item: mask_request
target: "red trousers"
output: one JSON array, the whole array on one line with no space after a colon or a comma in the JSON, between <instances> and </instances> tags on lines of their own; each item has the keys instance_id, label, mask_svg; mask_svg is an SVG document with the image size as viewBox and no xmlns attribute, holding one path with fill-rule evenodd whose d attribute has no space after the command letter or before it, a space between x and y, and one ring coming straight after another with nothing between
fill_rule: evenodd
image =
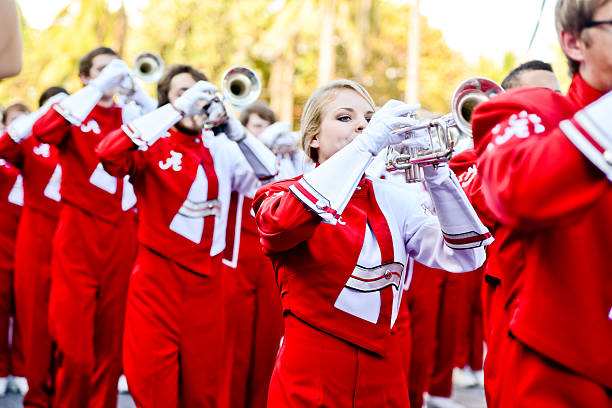
<instances>
[{"instance_id":1,"label":"red trousers","mask_svg":"<svg viewBox=\"0 0 612 408\"><path fill-rule=\"evenodd\" d=\"M286 314L284 340L274 368L268 396L268 407L409 407L409 403L402 363L401 344L397 337L392 334L392 345L388 357L384 358L314 328L290 314Z\"/></svg>"},{"instance_id":2,"label":"red trousers","mask_svg":"<svg viewBox=\"0 0 612 408\"><path fill-rule=\"evenodd\" d=\"M124 345L124 370L130 391L137 407L153 408L198 407L217 407L228 405L222 398L225 361L223 289L220 254L212 260L211 274L207 276L196 274L141 245L130 281L126 311Z\"/></svg>"},{"instance_id":3,"label":"red trousers","mask_svg":"<svg viewBox=\"0 0 612 408\"><path fill-rule=\"evenodd\" d=\"M231 367L230 406L235 408L250 407L266 407L268 388L283 331L282 311L278 289L270 260L260 252L258 240L250 242L243 239L239 261L236 269L224 265L224 274L228 280L227 313L228 345L227 353L230 353Z\"/></svg>"},{"instance_id":4,"label":"red trousers","mask_svg":"<svg viewBox=\"0 0 612 408\"><path fill-rule=\"evenodd\" d=\"M465 274L465 302L463 303L464 309L458 316L459 320L457 338L457 346L455 352L455 359L454 366L461 368L467 366L474 370L483 370L483 364L484 325L483 320L482 291L483 269L479 268L478 270Z\"/></svg>"},{"instance_id":5,"label":"red trousers","mask_svg":"<svg viewBox=\"0 0 612 408\"><path fill-rule=\"evenodd\" d=\"M51 407L51 389L52 342L48 327L50 280L50 267L52 251L52 241L58 219L27 207L23 207L16 243L14 288L15 286L16 319L23 332L23 347L25 359L25 376L28 382L29 390L24 399L23 403L25 407Z\"/></svg>"},{"instance_id":6,"label":"red trousers","mask_svg":"<svg viewBox=\"0 0 612 408\"><path fill-rule=\"evenodd\" d=\"M411 345L411 356L408 369L409 373L408 386L411 406L420 408L423 404L423 394L428 388L433 368L435 348L441 285L446 276L446 272L430 268L414 262L412 279L409 289L404 295L403 299L409 311L410 319Z\"/></svg>"},{"instance_id":7,"label":"red trousers","mask_svg":"<svg viewBox=\"0 0 612 408\"><path fill-rule=\"evenodd\" d=\"M14 264L15 241L19 219L19 213L12 209L16 206L11 205L11 207L4 206L0 210L3 214L0 214L0 377L6 377L11 373L18 376L23 376L25 371L23 354L21 350L22 342L21 330L16 319L13 324L12 346L9 345L9 337L10 319L13 314L14 308L13 282Z\"/></svg>"},{"instance_id":8,"label":"red trousers","mask_svg":"<svg viewBox=\"0 0 612 408\"><path fill-rule=\"evenodd\" d=\"M463 330L464 325L469 322L470 306L473 302L469 289L470 275L478 272L456 274L446 273L440 289L439 304L439 310L437 322L436 347L434 357L433 370L428 390L430 395L445 397L450 397L452 390L452 373L456 360L456 349L460 342L458 336Z\"/></svg>"},{"instance_id":9,"label":"red trousers","mask_svg":"<svg viewBox=\"0 0 612 408\"><path fill-rule=\"evenodd\" d=\"M52 278L49 305L50 331L58 346L58 364L54 408L67 407L81 408L86 407L115 407L117 402L117 382L121 372L121 348L126 295L130 272L134 261L136 242L134 213L127 213L118 226L92 216L69 204L64 203L54 238L51 273Z\"/></svg>"},{"instance_id":10,"label":"red trousers","mask_svg":"<svg viewBox=\"0 0 612 408\"><path fill-rule=\"evenodd\" d=\"M500 379L496 382L497 388L493 390L489 389L487 401L487 406L491 408L522 408L541 407L562 408L589 407L608 408L612 407L612 389L608 389L581 376L569 370L563 366L545 357L507 334L501 343L496 345L501 347L497 355L503 355L497 365L499 372Z\"/></svg>"}]
</instances>

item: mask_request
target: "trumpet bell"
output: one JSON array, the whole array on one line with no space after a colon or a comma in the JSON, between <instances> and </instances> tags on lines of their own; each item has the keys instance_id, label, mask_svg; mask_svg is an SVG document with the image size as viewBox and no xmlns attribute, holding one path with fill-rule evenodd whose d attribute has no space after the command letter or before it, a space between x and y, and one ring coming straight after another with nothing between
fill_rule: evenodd
<instances>
[{"instance_id":1,"label":"trumpet bell","mask_svg":"<svg viewBox=\"0 0 612 408\"><path fill-rule=\"evenodd\" d=\"M496 94L503 92L503 88L495 82L487 78L475 77L464 81L458 86L453 95L451 106L451 110L457 126L462 133L472 136L471 121L472 113L478 105Z\"/></svg>"},{"instance_id":2,"label":"trumpet bell","mask_svg":"<svg viewBox=\"0 0 612 408\"><path fill-rule=\"evenodd\" d=\"M134 76L146 83L151 83L159 81L159 80L163 74L164 68L164 64L162 58L157 54L150 52L142 52L135 57L132 68Z\"/></svg>"},{"instance_id":3,"label":"trumpet bell","mask_svg":"<svg viewBox=\"0 0 612 408\"><path fill-rule=\"evenodd\" d=\"M239 110L255 102L259 97L262 88L260 79L252 69L244 66L237 66L229 69L225 72L222 78L221 87L222 92L225 98L234 108Z\"/></svg>"}]
</instances>

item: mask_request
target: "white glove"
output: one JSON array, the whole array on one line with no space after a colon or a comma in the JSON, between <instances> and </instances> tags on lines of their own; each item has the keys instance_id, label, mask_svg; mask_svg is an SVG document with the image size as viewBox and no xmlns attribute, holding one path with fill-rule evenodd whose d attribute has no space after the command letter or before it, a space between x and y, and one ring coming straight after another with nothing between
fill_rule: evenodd
<instances>
[{"instance_id":1,"label":"white glove","mask_svg":"<svg viewBox=\"0 0 612 408\"><path fill-rule=\"evenodd\" d=\"M424 149L432 149L432 139L427 129L420 129L415 131L414 131L409 134L403 133L403 137L406 138L399 143L400 146L411 148ZM433 141L434 143L434 147L439 148L439 142L434 137Z\"/></svg>"},{"instance_id":2,"label":"white glove","mask_svg":"<svg viewBox=\"0 0 612 408\"><path fill-rule=\"evenodd\" d=\"M48 111L53 104L62 100L68 95L62 92L51 97L37 110L29 114L20 116L16 119L8 126L7 131L12 139L17 143L19 143L28 137L29 137L32 131L33 124Z\"/></svg>"},{"instance_id":3,"label":"white glove","mask_svg":"<svg viewBox=\"0 0 612 408\"><path fill-rule=\"evenodd\" d=\"M119 59L114 59L105 67L97 77L91 80L90 84L103 93L115 87L120 85L124 78L130 74L130 70L126 63Z\"/></svg>"},{"instance_id":4,"label":"white glove","mask_svg":"<svg viewBox=\"0 0 612 408\"><path fill-rule=\"evenodd\" d=\"M150 113L157 108L158 102L155 98L151 97L137 81L134 81L134 87L135 91L131 98L134 102L142 108L141 113L142 114Z\"/></svg>"},{"instance_id":5,"label":"white glove","mask_svg":"<svg viewBox=\"0 0 612 408\"><path fill-rule=\"evenodd\" d=\"M224 131L227 137L231 140L238 143L243 140L246 136L247 131L246 130L238 119L231 114L225 125Z\"/></svg>"},{"instance_id":6,"label":"white glove","mask_svg":"<svg viewBox=\"0 0 612 408\"><path fill-rule=\"evenodd\" d=\"M284 122L276 122L266 127L258 137L266 146L271 147L277 143L279 138L283 135L291 131L291 128L289 124Z\"/></svg>"},{"instance_id":7,"label":"white glove","mask_svg":"<svg viewBox=\"0 0 612 408\"><path fill-rule=\"evenodd\" d=\"M202 114L204 105L213 99L218 88L209 82L200 80L186 91L178 98L173 103L174 108L180 111L184 117L188 117Z\"/></svg>"},{"instance_id":8,"label":"white glove","mask_svg":"<svg viewBox=\"0 0 612 408\"><path fill-rule=\"evenodd\" d=\"M405 139L405 134L399 132L393 133L394 129L416 125L418 120L406 116L420 108L420 105L408 104L395 100L390 100L379 110L373 115L369 123L364 130L356 139L359 146L375 156L384 148L390 145L398 144Z\"/></svg>"}]
</instances>

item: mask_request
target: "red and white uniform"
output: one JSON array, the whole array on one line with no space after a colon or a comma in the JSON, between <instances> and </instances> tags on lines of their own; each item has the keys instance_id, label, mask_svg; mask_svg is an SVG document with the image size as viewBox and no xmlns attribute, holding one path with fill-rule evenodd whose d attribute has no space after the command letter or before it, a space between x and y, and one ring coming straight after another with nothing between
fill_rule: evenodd
<instances>
[{"instance_id":1,"label":"red and white uniform","mask_svg":"<svg viewBox=\"0 0 612 408\"><path fill-rule=\"evenodd\" d=\"M517 89L495 97L477 108L473 117L473 130L478 162L478 173L487 207L499 225L495 233L505 234L504 240L512 243L511 255L521 253L511 263L501 245L490 261L498 263L504 297L513 286L517 288L516 298L511 300L508 325L511 336L507 336L502 345L503 360L497 367L499 389L494 392L492 406L611 406L612 372L612 277L610 267L611 241L605 238L612 226L612 185L599 168L604 161L591 161L595 156L582 154L586 146L594 146L595 132L585 130L575 118L580 116L583 108L602 96L576 74L566 97L545 89Z\"/></svg>"},{"instance_id":2,"label":"red and white uniform","mask_svg":"<svg viewBox=\"0 0 612 408\"><path fill-rule=\"evenodd\" d=\"M476 220L470 231L457 231L471 216L468 209L459 204L461 216L453 224L453 233L443 234L437 218L425 212L415 197L404 188L382 180L362 178L348 199L342 212L337 211L335 203L343 201L342 197L323 196L322 191L343 191L348 185L334 184L325 172L346 165L355 146L352 142L304 178L284 181L259 190L254 201L262 245L274 264L285 316L285 337L271 382L268 404L272 406L309 406L318 404L333 406L351 406L362 403L366 406L409 404L399 340L390 334L398 314L409 256L422 263L456 272L472 270L484 261L484 251L479 246L489 241L490 235ZM449 193L456 199L437 201L438 206L459 201L462 193L448 170L442 168L439 173L432 169L431 187L439 194ZM350 174L358 176L364 172L355 166ZM327 180L329 185L320 190L321 180Z\"/></svg>"},{"instance_id":3,"label":"red and white uniform","mask_svg":"<svg viewBox=\"0 0 612 408\"><path fill-rule=\"evenodd\" d=\"M0 232L0 377L7 377L12 371L16 375L23 375L23 365L22 352L18 349L22 343L19 325L14 325L13 347L9 349L9 323L13 308L13 276L15 243L18 225L23 203L23 190L22 177L17 169L9 164L4 159L0 159L0 223L1 227Z\"/></svg>"},{"instance_id":4,"label":"red and white uniform","mask_svg":"<svg viewBox=\"0 0 612 408\"><path fill-rule=\"evenodd\" d=\"M127 287L136 249L135 226L135 214L131 209L135 200L129 184L105 173L94 151L96 144L107 134L122 125L122 110L115 106L106 108L96 105L80 125L71 125L59 112L58 105L54 105L55 109L51 109L33 125L33 135L41 141L58 147L60 164L62 168L61 196L63 205L54 237L51 272L52 279L50 297L50 331L58 346L59 356L54 403L58 407L109 406L116 404L118 379L121 372L121 344Z\"/></svg>"},{"instance_id":5,"label":"red and white uniform","mask_svg":"<svg viewBox=\"0 0 612 408\"><path fill-rule=\"evenodd\" d=\"M223 406L224 352L224 326L221 265L231 191L251 194L260 183L237 146L222 135L190 136L171 129L168 136L161 138L145 151L136 150L136 146L123 130L114 131L98 145L97 152L106 169L119 178L130 174L139 202L139 251L132 275L128 297L124 346L124 368L132 396L138 406L176 406L181 401L188 406Z\"/></svg>"},{"instance_id":6,"label":"red and white uniform","mask_svg":"<svg viewBox=\"0 0 612 408\"><path fill-rule=\"evenodd\" d=\"M9 161L20 170L23 178L24 198L24 205L17 235L15 255L15 275L14 279L16 318L23 334L23 342L25 361L25 376L28 381L29 390L24 398L24 405L45 407L51 404L47 381L50 374L52 358L52 343L48 326L51 254L52 242L61 207L60 200L61 168L58 163L58 150L53 146L39 142L31 136L20 143L16 143L6 132L0 138L0 156Z\"/></svg>"},{"instance_id":7,"label":"red and white uniform","mask_svg":"<svg viewBox=\"0 0 612 408\"><path fill-rule=\"evenodd\" d=\"M228 333L227 353L231 354L230 362L231 366L230 406L235 407L249 406L256 407L266 407L268 388L283 331L282 313L278 291L271 262L262 252L255 219L251 212L252 199L242 194L232 193L227 226L227 243L223 263L226 271L224 275L228 281L227 313Z\"/></svg>"}]
</instances>

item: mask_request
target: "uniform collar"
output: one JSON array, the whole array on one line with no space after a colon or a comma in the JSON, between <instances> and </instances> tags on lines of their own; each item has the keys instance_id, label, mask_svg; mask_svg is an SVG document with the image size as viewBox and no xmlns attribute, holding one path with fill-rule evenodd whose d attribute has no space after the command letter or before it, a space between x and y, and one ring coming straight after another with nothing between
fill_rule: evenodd
<instances>
[{"instance_id":1,"label":"uniform collar","mask_svg":"<svg viewBox=\"0 0 612 408\"><path fill-rule=\"evenodd\" d=\"M581 108L593 102L601 97L603 93L593 88L577 73L573 76L572 82L569 89L568 88L567 97L580 108Z\"/></svg>"},{"instance_id":2,"label":"uniform collar","mask_svg":"<svg viewBox=\"0 0 612 408\"><path fill-rule=\"evenodd\" d=\"M171 139L178 143L178 144L196 146L202 146L202 134L194 135L196 136L186 134L175 129L176 128L171 128L169 131Z\"/></svg>"}]
</instances>

